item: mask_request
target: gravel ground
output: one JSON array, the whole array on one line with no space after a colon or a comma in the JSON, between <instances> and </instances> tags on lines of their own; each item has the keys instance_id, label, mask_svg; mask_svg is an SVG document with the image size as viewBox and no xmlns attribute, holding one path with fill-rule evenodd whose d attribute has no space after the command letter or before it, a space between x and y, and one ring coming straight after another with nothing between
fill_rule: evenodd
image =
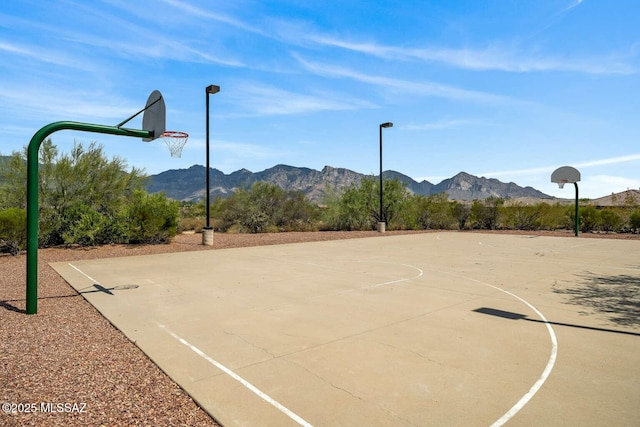
<instances>
[{"instance_id":1,"label":"gravel ground","mask_svg":"<svg viewBox=\"0 0 640 427\"><path fill-rule=\"evenodd\" d=\"M140 425L157 426L214 426L219 425L142 352L93 308L88 302L65 282L47 263L53 262L200 250L207 250L286 243L407 234L416 232L388 232L383 235L373 232L307 232L309 233L216 234L214 247L201 246L201 234L179 235L168 245L114 245L90 248L52 248L39 251L39 298L37 315L24 315L26 256L0 255L0 401L3 405L0 414L0 426L118 426ZM587 237L640 239L640 235L608 235L586 234L580 236ZM516 234L572 236L571 232L524 232Z\"/></svg>"}]
</instances>

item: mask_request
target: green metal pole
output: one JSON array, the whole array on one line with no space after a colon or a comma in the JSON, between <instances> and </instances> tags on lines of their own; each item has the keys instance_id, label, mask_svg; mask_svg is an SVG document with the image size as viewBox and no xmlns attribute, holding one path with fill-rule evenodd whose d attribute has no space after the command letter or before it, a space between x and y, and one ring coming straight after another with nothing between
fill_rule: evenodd
<instances>
[{"instance_id":1,"label":"green metal pole","mask_svg":"<svg viewBox=\"0 0 640 427\"><path fill-rule=\"evenodd\" d=\"M577 182L574 182L575 190L575 236L578 237L579 229L579 199L578 195L579 191L578 190L578 186Z\"/></svg>"},{"instance_id":2,"label":"green metal pole","mask_svg":"<svg viewBox=\"0 0 640 427\"><path fill-rule=\"evenodd\" d=\"M109 126L68 121L61 121L48 124L35 133L29 144L27 152L27 260L26 283L26 314L37 314L38 247L38 227L39 201L38 197L39 183L39 158L38 154L40 146L47 136L59 130L73 130L142 138L153 138L153 132L144 130L138 130Z\"/></svg>"}]
</instances>

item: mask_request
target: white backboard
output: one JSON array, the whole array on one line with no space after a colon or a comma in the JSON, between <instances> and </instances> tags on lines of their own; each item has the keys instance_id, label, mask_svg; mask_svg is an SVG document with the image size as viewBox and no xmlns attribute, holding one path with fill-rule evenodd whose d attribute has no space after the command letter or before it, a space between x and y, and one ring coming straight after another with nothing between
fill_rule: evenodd
<instances>
[{"instance_id":1,"label":"white backboard","mask_svg":"<svg viewBox=\"0 0 640 427\"><path fill-rule=\"evenodd\" d=\"M145 105L146 109L144 111L142 122L142 126L143 130L147 130L153 132L153 138L143 138L143 141L147 142L157 138L165 132L166 128L166 106L162 95L158 90L154 90L149 96Z\"/></svg>"},{"instance_id":2,"label":"white backboard","mask_svg":"<svg viewBox=\"0 0 640 427\"><path fill-rule=\"evenodd\" d=\"M558 184L571 183L579 182L581 178L580 172L576 169L570 166L564 166L557 169L552 173L551 178L551 182L558 183Z\"/></svg>"}]
</instances>

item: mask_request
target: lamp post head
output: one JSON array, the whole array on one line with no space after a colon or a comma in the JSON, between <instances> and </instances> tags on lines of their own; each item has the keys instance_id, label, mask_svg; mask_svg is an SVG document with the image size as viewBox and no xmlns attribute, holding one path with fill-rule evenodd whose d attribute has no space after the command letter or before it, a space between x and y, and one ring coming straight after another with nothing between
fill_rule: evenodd
<instances>
[{"instance_id":1,"label":"lamp post head","mask_svg":"<svg viewBox=\"0 0 640 427\"><path fill-rule=\"evenodd\" d=\"M391 122L388 122L380 124L380 127L385 128L393 127L393 123Z\"/></svg>"},{"instance_id":2,"label":"lamp post head","mask_svg":"<svg viewBox=\"0 0 640 427\"><path fill-rule=\"evenodd\" d=\"M214 85L210 85L206 87L206 93L209 94L214 94L219 92L220 90L220 86Z\"/></svg>"}]
</instances>

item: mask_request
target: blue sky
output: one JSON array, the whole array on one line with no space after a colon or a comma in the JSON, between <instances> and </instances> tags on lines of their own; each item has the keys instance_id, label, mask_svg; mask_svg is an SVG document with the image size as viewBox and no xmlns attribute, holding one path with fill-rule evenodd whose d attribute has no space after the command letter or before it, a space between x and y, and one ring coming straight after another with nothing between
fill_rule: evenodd
<instances>
[{"instance_id":1,"label":"blue sky","mask_svg":"<svg viewBox=\"0 0 640 427\"><path fill-rule=\"evenodd\" d=\"M144 144L139 139L63 131L51 135L61 151L68 151L74 142L100 141L109 157L117 155L150 174L205 163L205 86L221 85L221 92L211 96L211 166L228 173L244 168L257 172L280 163L317 169L330 165L369 174L379 171L378 124L391 120L395 127L383 130L384 167L434 184L461 171L533 187L557 197L573 198L571 187L560 190L548 180L553 169L568 164L581 170L580 196L593 198L640 186L640 2L635 0L459 1L306 1L106 0L102 1L8 0L0 6L0 151L5 156L24 147L40 127L62 119L113 126L143 108L148 95L156 88L163 93L167 108L167 129L186 131L191 135L181 159L172 159L160 140ZM135 118L126 127L141 128L141 119Z\"/></svg>"}]
</instances>

